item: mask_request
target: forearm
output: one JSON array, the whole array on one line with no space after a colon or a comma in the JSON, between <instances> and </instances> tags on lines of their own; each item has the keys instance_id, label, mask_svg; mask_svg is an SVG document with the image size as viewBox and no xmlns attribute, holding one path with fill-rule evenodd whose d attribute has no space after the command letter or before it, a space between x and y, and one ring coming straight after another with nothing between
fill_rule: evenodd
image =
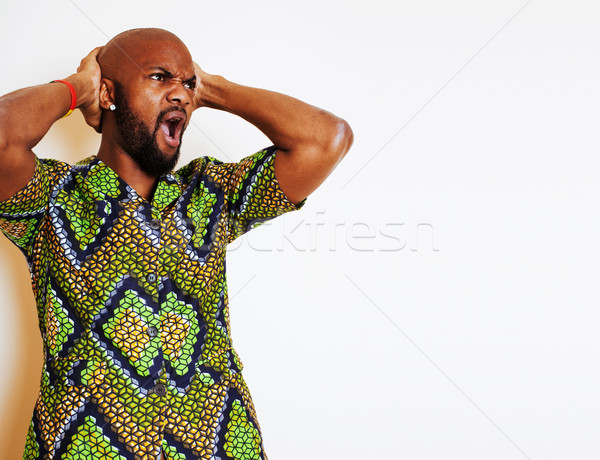
<instances>
[{"instance_id":1,"label":"forearm","mask_svg":"<svg viewBox=\"0 0 600 460\"><path fill-rule=\"evenodd\" d=\"M72 97L68 86L59 82L21 89L0 97L0 200L6 200L28 183L34 172L35 160L31 149L46 135L52 124L67 113L72 103ZM77 71L78 72L64 79L73 85L76 95L76 107L82 110L88 124L97 128L100 121L100 111L98 107L98 90L100 79L100 69L95 57L101 48L93 49L82 61Z\"/></svg>"},{"instance_id":2,"label":"forearm","mask_svg":"<svg viewBox=\"0 0 600 460\"><path fill-rule=\"evenodd\" d=\"M271 91L239 85L228 81L222 77L201 73L200 105L227 111L240 116L260 129L283 154L275 157L275 171L277 180L282 190L292 202L299 203L311 193L322 183L348 151L353 141L353 133L347 122L326 111L283 94Z\"/></svg>"},{"instance_id":3,"label":"forearm","mask_svg":"<svg viewBox=\"0 0 600 460\"><path fill-rule=\"evenodd\" d=\"M66 114L71 106L71 96L68 86L62 83L40 85L17 90L0 98L0 200L6 200L28 183L34 173L35 163L32 149L46 134L54 122ZM77 90L78 82L76 78L69 79Z\"/></svg>"},{"instance_id":4,"label":"forearm","mask_svg":"<svg viewBox=\"0 0 600 460\"><path fill-rule=\"evenodd\" d=\"M340 130L340 125L345 123L343 120L328 112L286 95L272 91L235 84L220 76L211 75L202 79L202 103L209 107L227 111L243 118L254 125L260 130L280 149L284 151L290 151L297 149L315 148L327 152L333 147Z\"/></svg>"},{"instance_id":5,"label":"forearm","mask_svg":"<svg viewBox=\"0 0 600 460\"><path fill-rule=\"evenodd\" d=\"M18 148L22 150L30 150L43 138L54 122L67 113L71 103L71 97L69 89L64 83L52 83L21 89L0 97L0 141L3 147L8 148ZM5 148L0 151L0 162L5 162Z\"/></svg>"}]
</instances>

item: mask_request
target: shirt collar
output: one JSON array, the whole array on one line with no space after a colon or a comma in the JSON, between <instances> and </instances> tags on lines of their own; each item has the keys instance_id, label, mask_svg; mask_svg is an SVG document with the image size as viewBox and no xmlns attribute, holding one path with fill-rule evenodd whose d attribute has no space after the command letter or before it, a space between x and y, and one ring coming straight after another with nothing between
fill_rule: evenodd
<instances>
[{"instance_id":1,"label":"shirt collar","mask_svg":"<svg viewBox=\"0 0 600 460\"><path fill-rule=\"evenodd\" d=\"M75 175L81 187L88 196L94 200L100 200L108 198L112 198L121 201L145 201L142 197L122 179L107 165L94 155L82 160L75 164L74 169L79 173ZM182 195L184 187L178 174L168 173L160 176L152 200L151 204L160 211L177 199Z\"/></svg>"},{"instance_id":2,"label":"shirt collar","mask_svg":"<svg viewBox=\"0 0 600 460\"><path fill-rule=\"evenodd\" d=\"M171 173L163 175L160 177L152 199L152 205L160 211L182 196L183 190L180 177Z\"/></svg>"}]
</instances>

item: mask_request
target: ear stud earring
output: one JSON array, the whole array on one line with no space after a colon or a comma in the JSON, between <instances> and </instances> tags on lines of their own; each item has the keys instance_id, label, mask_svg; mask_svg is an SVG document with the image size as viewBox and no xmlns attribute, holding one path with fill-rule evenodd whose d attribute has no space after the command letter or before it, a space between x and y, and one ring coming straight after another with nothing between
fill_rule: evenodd
<instances>
[{"instance_id":1,"label":"ear stud earring","mask_svg":"<svg viewBox=\"0 0 600 460\"><path fill-rule=\"evenodd\" d=\"M115 104L111 104L109 107L109 108L111 111L115 111L116 110L116 106Z\"/></svg>"}]
</instances>

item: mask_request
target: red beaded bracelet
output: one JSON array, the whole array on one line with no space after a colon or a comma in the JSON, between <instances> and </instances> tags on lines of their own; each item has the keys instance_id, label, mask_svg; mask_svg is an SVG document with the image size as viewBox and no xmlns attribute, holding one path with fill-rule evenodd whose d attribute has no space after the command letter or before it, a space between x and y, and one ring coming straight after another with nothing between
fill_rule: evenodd
<instances>
[{"instance_id":1,"label":"red beaded bracelet","mask_svg":"<svg viewBox=\"0 0 600 460\"><path fill-rule=\"evenodd\" d=\"M74 110L76 106L76 103L77 99L75 90L72 84L67 81L63 80L54 80L49 83L59 82L64 83L69 89L71 96L71 104L69 110L62 118L64 118L70 115Z\"/></svg>"}]
</instances>

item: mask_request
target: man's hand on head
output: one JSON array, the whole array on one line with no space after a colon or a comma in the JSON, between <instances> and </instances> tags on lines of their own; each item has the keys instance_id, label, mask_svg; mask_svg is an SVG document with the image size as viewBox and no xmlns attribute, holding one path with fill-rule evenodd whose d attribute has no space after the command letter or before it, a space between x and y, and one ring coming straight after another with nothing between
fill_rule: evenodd
<instances>
[{"instance_id":1,"label":"man's hand on head","mask_svg":"<svg viewBox=\"0 0 600 460\"><path fill-rule=\"evenodd\" d=\"M194 105L193 110L195 110L201 107L205 107L209 106L206 101L204 95L205 97L206 88L205 86L211 76L200 68L200 66L195 62L193 62L196 77L194 101L193 100Z\"/></svg>"},{"instance_id":2,"label":"man's hand on head","mask_svg":"<svg viewBox=\"0 0 600 460\"><path fill-rule=\"evenodd\" d=\"M67 78L75 86L77 93L77 106L81 111L87 124L91 126L98 132L100 132L101 126L101 110L99 104L99 94L101 78L101 70L97 60L98 54L103 47L97 47L90 52L87 56L83 58L78 68L76 73Z\"/></svg>"}]
</instances>

